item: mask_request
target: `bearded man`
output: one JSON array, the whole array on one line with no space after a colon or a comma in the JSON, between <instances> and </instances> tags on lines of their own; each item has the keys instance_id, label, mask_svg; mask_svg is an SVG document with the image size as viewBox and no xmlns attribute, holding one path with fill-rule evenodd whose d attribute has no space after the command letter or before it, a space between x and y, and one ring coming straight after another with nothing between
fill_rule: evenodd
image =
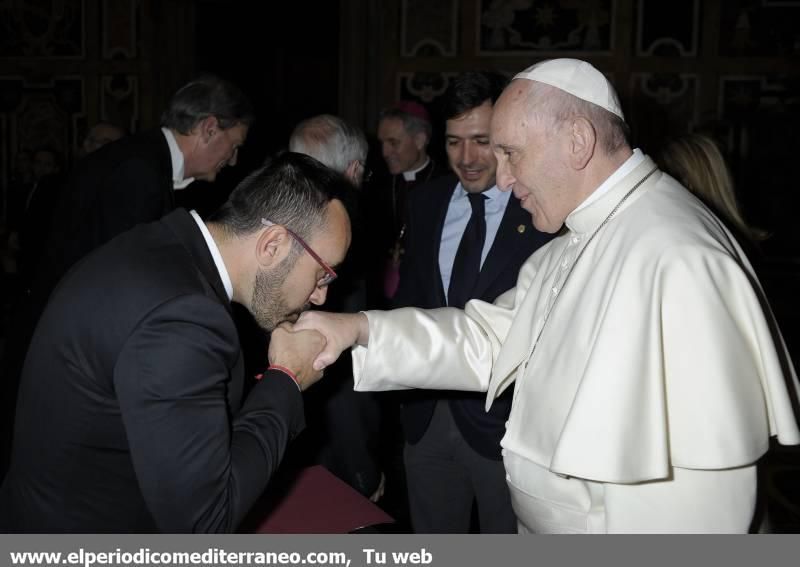
<instances>
[{"instance_id":1,"label":"bearded man","mask_svg":"<svg viewBox=\"0 0 800 567\"><path fill-rule=\"evenodd\" d=\"M343 203L345 181L311 157L286 152L246 178L217 213L204 223L194 211L178 210L153 223L138 226L95 251L63 279L39 322L26 361L20 390L11 467L0 492L0 529L7 532L218 532L235 530L278 466L288 441L304 427L302 391L322 376L307 363L325 344L317 332L292 332L290 324L311 304L321 305L351 242L350 221ZM231 314L231 300L244 305L264 329L273 331L269 351L270 368L247 394L240 345Z\"/></svg>"}]
</instances>

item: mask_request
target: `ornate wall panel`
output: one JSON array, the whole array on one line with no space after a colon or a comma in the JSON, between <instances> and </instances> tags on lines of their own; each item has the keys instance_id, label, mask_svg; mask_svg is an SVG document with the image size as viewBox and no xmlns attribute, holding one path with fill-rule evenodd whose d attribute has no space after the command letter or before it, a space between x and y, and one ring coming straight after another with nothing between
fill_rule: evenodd
<instances>
[{"instance_id":1,"label":"ornate wall panel","mask_svg":"<svg viewBox=\"0 0 800 567\"><path fill-rule=\"evenodd\" d=\"M479 50L486 54L586 52L607 53L613 48L614 0L554 0L542 2L513 0L480 0Z\"/></svg>"},{"instance_id":2,"label":"ornate wall panel","mask_svg":"<svg viewBox=\"0 0 800 567\"><path fill-rule=\"evenodd\" d=\"M629 101L625 110L627 119L639 144L646 148L656 148L665 137L680 135L688 129L693 129L700 121L698 100L699 86L699 78L697 74L674 73L633 73L631 76Z\"/></svg>"},{"instance_id":3,"label":"ornate wall panel","mask_svg":"<svg viewBox=\"0 0 800 567\"><path fill-rule=\"evenodd\" d=\"M459 29L458 14L459 1L455 0L442 0L435 2L428 0L403 0L402 5L401 36L402 40L401 51L404 57L426 57L445 56L454 57L457 52L457 41Z\"/></svg>"},{"instance_id":4,"label":"ornate wall panel","mask_svg":"<svg viewBox=\"0 0 800 567\"><path fill-rule=\"evenodd\" d=\"M101 5L102 17L102 55L104 59L134 59L137 54L137 25L136 4L135 0L103 0Z\"/></svg>"},{"instance_id":5,"label":"ornate wall panel","mask_svg":"<svg viewBox=\"0 0 800 567\"><path fill-rule=\"evenodd\" d=\"M728 0L721 3L721 10L719 20L719 53L728 56L788 56L800 54L800 2L791 0L780 1L758 0Z\"/></svg>"},{"instance_id":6,"label":"ornate wall panel","mask_svg":"<svg viewBox=\"0 0 800 567\"><path fill-rule=\"evenodd\" d=\"M666 2L655 0L638 0L637 4L636 35L636 55L641 56L667 56L696 57L699 46L700 12L700 0L673 0Z\"/></svg>"},{"instance_id":7,"label":"ornate wall panel","mask_svg":"<svg viewBox=\"0 0 800 567\"><path fill-rule=\"evenodd\" d=\"M135 75L128 75L116 74L102 77L100 110L102 119L121 125L132 131L138 130L140 118L139 113L139 77Z\"/></svg>"},{"instance_id":8,"label":"ornate wall panel","mask_svg":"<svg viewBox=\"0 0 800 567\"><path fill-rule=\"evenodd\" d=\"M0 0L0 155L0 190L5 191L10 182L10 165L20 151L49 146L59 152L66 167L70 167L87 129L98 120L109 120L132 131L156 125L162 107L171 92L192 74L193 24L193 0Z\"/></svg>"},{"instance_id":9,"label":"ornate wall panel","mask_svg":"<svg viewBox=\"0 0 800 567\"><path fill-rule=\"evenodd\" d=\"M72 145L71 139L75 124L81 115L85 113L83 89L83 79L79 77L56 77L46 83L31 83L22 77L5 76L0 78L0 111L9 127L10 145L19 149L34 150L40 147L52 148L63 156L67 155Z\"/></svg>"},{"instance_id":10,"label":"ornate wall panel","mask_svg":"<svg viewBox=\"0 0 800 567\"><path fill-rule=\"evenodd\" d=\"M431 104L434 100L442 95L449 84L449 79L456 73L398 73L398 90L400 99L417 100L427 105Z\"/></svg>"},{"instance_id":11,"label":"ornate wall panel","mask_svg":"<svg viewBox=\"0 0 800 567\"><path fill-rule=\"evenodd\" d=\"M0 57L7 58L17 57L36 58L82 58L85 53L85 28L84 23L85 13L84 0L0 0Z\"/></svg>"}]
</instances>

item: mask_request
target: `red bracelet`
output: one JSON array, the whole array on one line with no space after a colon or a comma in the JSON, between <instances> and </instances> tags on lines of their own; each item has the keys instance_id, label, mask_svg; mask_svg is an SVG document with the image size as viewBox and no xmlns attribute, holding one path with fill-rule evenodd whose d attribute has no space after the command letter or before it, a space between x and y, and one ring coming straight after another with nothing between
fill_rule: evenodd
<instances>
[{"instance_id":1,"label":"red bracelet","mask_svg":"<svg viewBox=\"0 0 800 567\"><path fill-rule=\"evenodd\" d=\"M266 370L276 370L281 372L287 375L294 381L296 385L300 388L300 384L296 376L292 371L287 368L283 366L277 365L270 365ZM256 376L256 379L260 380L264 376L261 374Z\"/></svg>"}]
</instances>

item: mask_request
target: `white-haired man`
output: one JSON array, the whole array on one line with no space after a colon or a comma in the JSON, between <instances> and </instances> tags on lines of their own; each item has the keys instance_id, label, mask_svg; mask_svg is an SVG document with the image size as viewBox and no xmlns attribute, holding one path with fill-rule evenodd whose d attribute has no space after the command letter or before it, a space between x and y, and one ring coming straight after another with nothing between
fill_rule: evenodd
<instances>
[{"instance_id":1,"label":"white-haired man","mask_svg":"<svg viewBox=\"0 0 800 567\"><path fill-rule=\"evenodd\" d=\"M366 161L368 150L367 140L361 130L338 117L328 114L321 114L304 120L297 125L290 136L289 145L290 151L305 154L313 157L330 168L344 175L355 187L361 187L366 171Z\"/></svg>"},{"instance_id":2,"label":"white-haired man","mask_svg":"<svg viewBox=\"0 0 800 567\"><path fill-rule=\"evenodd\" d=\"M487 405L513 383L515 394L502 446L507 478L520 532L602 533L637 532L745 532L750 528L756 505L756 461L766 452L771 435L784 444L799 444L800 436L792 406L799 389L794 371L756 278L741 249L720 221L698 200L626 141L624 120L615 91L601 73L587 63L567 58L542 62L517 75L495 105L490 136L498 160L497 185L515 193L539 230L561 234L534 254L521 269L517 285L492 305L472 300L464 309L409 310L350 316L314 315L301 324L322 329L329 343L316 365L323 365L346 343L370 344L354 353L357 388L374 390L405 387L487 390ZM423 371L433 363L441 370L434 375Z\"/></svg>"}]
</instances>

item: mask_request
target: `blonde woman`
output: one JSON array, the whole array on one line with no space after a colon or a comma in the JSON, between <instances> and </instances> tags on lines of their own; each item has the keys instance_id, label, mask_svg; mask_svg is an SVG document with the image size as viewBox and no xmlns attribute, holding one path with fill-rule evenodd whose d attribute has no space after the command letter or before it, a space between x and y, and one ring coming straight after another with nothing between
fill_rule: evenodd
<instances>
[{"instance_id":1,"label":"blonde woman","mask_svg":"<svg viewBox=\"0 0 800 567\"><path fill-rule=\"evenodd\" d=\"M744 237L753 243L761 241L769 236L768 232L749 226L744 220L737 202L730 172L716 143L709 137L699 134L689 134L668 143L658 157L660 167L678 180L719 215L724 222L739 235Z\"/></svg>"}]
</instances>

